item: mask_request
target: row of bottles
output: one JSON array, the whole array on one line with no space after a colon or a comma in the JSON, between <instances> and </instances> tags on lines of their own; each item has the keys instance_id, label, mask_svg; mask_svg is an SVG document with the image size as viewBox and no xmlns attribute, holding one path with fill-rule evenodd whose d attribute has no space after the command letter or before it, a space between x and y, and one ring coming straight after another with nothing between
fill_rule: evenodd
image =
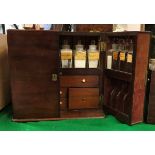
<instances>
[{"instance_id":1,"label":"row of bottles","mask_svg":"<svg viewBox=\"0 0 155 155\"><path fill-rule=\"evenodd\" d=\"M112 42L112 47L109 51L108 49L107 56L107 69L112 69L121 71L126 72L132 73L133 54L134 44L132 39L116 39L114 38Z\"/></svg>"},{"instance_id":2,"label":"row of bottles","mask_svg":"<svg viewBox=\"0 0 155 155\"><path fill-rule=\"evenodd\" d=\"M64 40L64 42L62 46L61 53L61 64L62 68L72 68L73 61L74 59L74 67L77 68L86 68L86 62L88 59L88 64L89 68L97 68L99 63L99 50L97 50L97 45L95 45L95 40L92 40L90 46L89 44L89 49L87 50L84 49L84 44L83 46L80 39L75 46L75 50L72 50L69 45L67 40Z\"/></svg>"},{"instance_id":3,"label":"row of bottles","mask_svg":"<svg viewBox=\"0 0 155 155\"><path fill-rule=\"evenodd\" d=\"M120 81L116 81L114 85L113 86L113 87L109 93L109 106L110 106L115 109L121 112L128 114L129 110L128 112L130 100L129 87L129 83L124 82Z\"/></svg>"}]
</instances>

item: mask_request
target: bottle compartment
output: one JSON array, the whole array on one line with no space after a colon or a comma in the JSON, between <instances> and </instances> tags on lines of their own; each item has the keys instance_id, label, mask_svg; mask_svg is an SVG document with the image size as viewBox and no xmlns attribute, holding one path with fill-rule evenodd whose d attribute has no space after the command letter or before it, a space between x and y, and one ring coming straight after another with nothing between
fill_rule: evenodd
<instances>
[{"instance_id":1,"label":"bottle compartment","mask_svg":"<svg viewBox=\"0 0 155 155\"><path fill-rule=\"evenodd\" d=\"M129 114L130 105L131 101L131 94L130 96L131 92L130 90L131 88L131 83L129 82L116 79L110 78L108 84L109 84L108 88L109 87L105 93L107 94L104 96L108 98L106 98L106 102L105 104L112 109L113 109L122 113Z\"/></svg>"},{"instance_id":2,"label":"bottle compartment","mask_svg":"<svg viewBox=\"0 0 155 155\"><path fill-rule=\"evenodd\" d=\"M100 36L79 36L67 36L63 35L61 36L60 37L60 42L59 46L60 50L60 67L63 68L97 68L99 67L100 53L100 43L99 45ZM62 52L64 47L70 47L64 51L66 51L67 52ZM69 46L64 46L64 44L66 44ZM94 48L92 47L96 47L96 49ZM95 46L92 46L93 45ZM73 52L70 52L71 51ZM64 65L65 64L67 65Z\"/></svg>"},{"instance_id":3,"label":"bottle compartment","mask_svg":"<svg viewBox=\"0 0 155 155\"><path fill-rule=\"evenodd\" d=\"M122 36L116 37L118 36L111 36L113 37L109 37L108 42L106 56L107 54L106 59L107 69L111 69L124 72L131 73L132 73L133 69L133 58L136 51L136 37L134 36L128 36L124 37Z\"/></svg>"}]
</instances>

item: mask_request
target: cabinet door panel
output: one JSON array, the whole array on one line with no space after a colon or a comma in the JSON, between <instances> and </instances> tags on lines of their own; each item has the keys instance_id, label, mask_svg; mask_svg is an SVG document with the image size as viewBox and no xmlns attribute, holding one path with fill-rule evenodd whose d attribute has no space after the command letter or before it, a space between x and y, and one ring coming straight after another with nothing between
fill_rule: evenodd
<instances>
[{"instance_id":1,"label":"cabinet door panel","mask_svg":"<svg viewBox=\"0 0 155 155\"><path fill-rule=\"evenodd\" d=\"M59 85L58 80L52 82L52 74L58 74L58 33L49 31L38 31L8 30L8 46L9 58L11 77L12 97L13 107L13 115L14 119L33 119L59 117Z\"/></svg>"}]
</instances>

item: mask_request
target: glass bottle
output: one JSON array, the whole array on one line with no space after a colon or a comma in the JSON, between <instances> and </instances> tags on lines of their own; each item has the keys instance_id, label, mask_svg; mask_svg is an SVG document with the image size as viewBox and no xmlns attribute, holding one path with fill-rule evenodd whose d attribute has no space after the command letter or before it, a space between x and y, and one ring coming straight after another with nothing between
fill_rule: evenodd
<instances>
[{"instance_id":1,"label":"glass bottle","mask_svg":"<svg viewBox=\"0 0 155 155\"><path fill-rule=\"evenodd\" d=\"M92 40L91 43L91 45L89 45L88 54L88 64L89 68L97 68L99 63L99 51L97 50L97 46L95 44L95 40Z\"/></svg>"},{"instance_id":2,"label":"glass bottle","mask_svg":"<svg viewBox=\"0 0 155 155\"><path fill-rule=\"evenodd\" d=\"M123 102L124 108L123 112L127 114L129 114L130 110L130 99L129 93L128 89L123 97L122 104Z\"/></svg>"},{"instance_id":3,"label":"glass bottle","mask_svg":"<svg viewBox=\"0 0 155 155\"><path fill-rule=\"evenodd\" d=\"M108 69L112 69L112 56L113 50L111 49L107 51L106 58L106 63L107 61L106 65L107 70Z\"/></svg>"},{"instance_id":4,"label":"glass bottle","mask_svg":"<svg viewBox=\"0 0 155 155\"><path fill-rule=\"evenodd\" d=\"M64 42L62 46L61 53L61 64L62 68L72 68L72 50L70 49L70 45L69 45L67 40L64 40Z\"/></svg>"},{"instance_id":5,"label":"glass bottle","mask_svg":"<svg viewBox=\"0 0 155 155\"><path fill-rule=\"evenodd\" d=\"M113 105L113 101L114 95L117 89L118 88L114 87L113 88L110 93L110 102L109 103L112 108Z\"/></svg>"},{"instance_id":6,"label":"glass bottle","mask_svg":"<svg viewBox=\"0 0 155 155\"><path fill-rule=\"evenodd\" d=\"M110 104L114 109L116 106L116 96L120 90L119 86L120 87L118 80L114 87L110 93Z\"/></svg>"},{"instance_id":7,"label":"glass bottle","mask_svg":"<svg viewBox=\"0 0 155 155\"><path fill-rule=\"evenodd\" d=\"M120 60L119 65L120 65L119 70L125 72L126 70L126 57L127 53L125 40L123 39L121 43L120 50L120 55L119 60L120 58L119 62Z\"/></svg>"},{"instance_id":8,"label":"glass bottle","mask_svg":"<svg viewBox=\"0 0 155 155\"><path fill-rule=\"evenodd\" d=\"M126 92L127 87L126 83L122 83L120 90L116 96L116 109L118 109L118 111L123 112L124 110L124 105L122 99L124 96Z\"/></svg>"},{"instance_id":9,"label":"glass bottle","mask_svg":"<svg viewBox=\"0 0 155 155\"><path fill-rule=\"evenodd\" d=\"M112 69L117 70L119 70L119 45L120 47L119 40L117 39L113 41L112 46L112 52L113 50L112 57Z\"/></svg>"},{"instance_id":10,"label":"glass bottle","mask_svg":"<svg viewBox=\"0 0 155 155\"><path fill-rule=\"evenodd\" d=\"M126 66L126 71L130 73L132 73L132 70L133 66L132 68L133 60L133 42L134 41L130 40L129 47L127 55Z\"/></svg>"},{"instance_id":11,"label":"glass bottle","mask_svg":"<svg viewBox=\"0 0 155 155\"><path fill-rule=\"evenodd\" d=\"M75 51L75 68L86 68L86 51L84 50L84 46L82 44L80 39L75 47L76 48Z\"/></svg>"}]
</instances>

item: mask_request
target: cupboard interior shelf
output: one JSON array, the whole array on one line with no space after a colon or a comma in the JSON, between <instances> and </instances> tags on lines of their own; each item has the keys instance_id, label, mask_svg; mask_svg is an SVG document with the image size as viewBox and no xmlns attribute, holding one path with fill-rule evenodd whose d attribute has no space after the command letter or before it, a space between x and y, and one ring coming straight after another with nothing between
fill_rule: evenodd
<instances>
[{"instance_id":1,"label":"cupboard interior shelf","mask_svg":"<svg viewBox=\"0 0 155 155\"><path fill-rule=\"evenodd\" d=\"M116 70L110 69L105 69L105 74L109 77L121 80L129 82L133 81L132 80L132 73L129 73Z\"/></svg>"},{"instance_id":2,"label":"cupboard interior shelf","mask_svg":"<svg viewBox=\"0 0 155 155\"><path fill-rule=\"evenodd\" d=\"M102 69L98 68L61 68L59 74L61 75L65 75L65 74L69 75L67 74L72 75L78 74L87 75L93 75L91 74L96 75L101 75L102 73Z\"/></svg>"}]
</instances>

